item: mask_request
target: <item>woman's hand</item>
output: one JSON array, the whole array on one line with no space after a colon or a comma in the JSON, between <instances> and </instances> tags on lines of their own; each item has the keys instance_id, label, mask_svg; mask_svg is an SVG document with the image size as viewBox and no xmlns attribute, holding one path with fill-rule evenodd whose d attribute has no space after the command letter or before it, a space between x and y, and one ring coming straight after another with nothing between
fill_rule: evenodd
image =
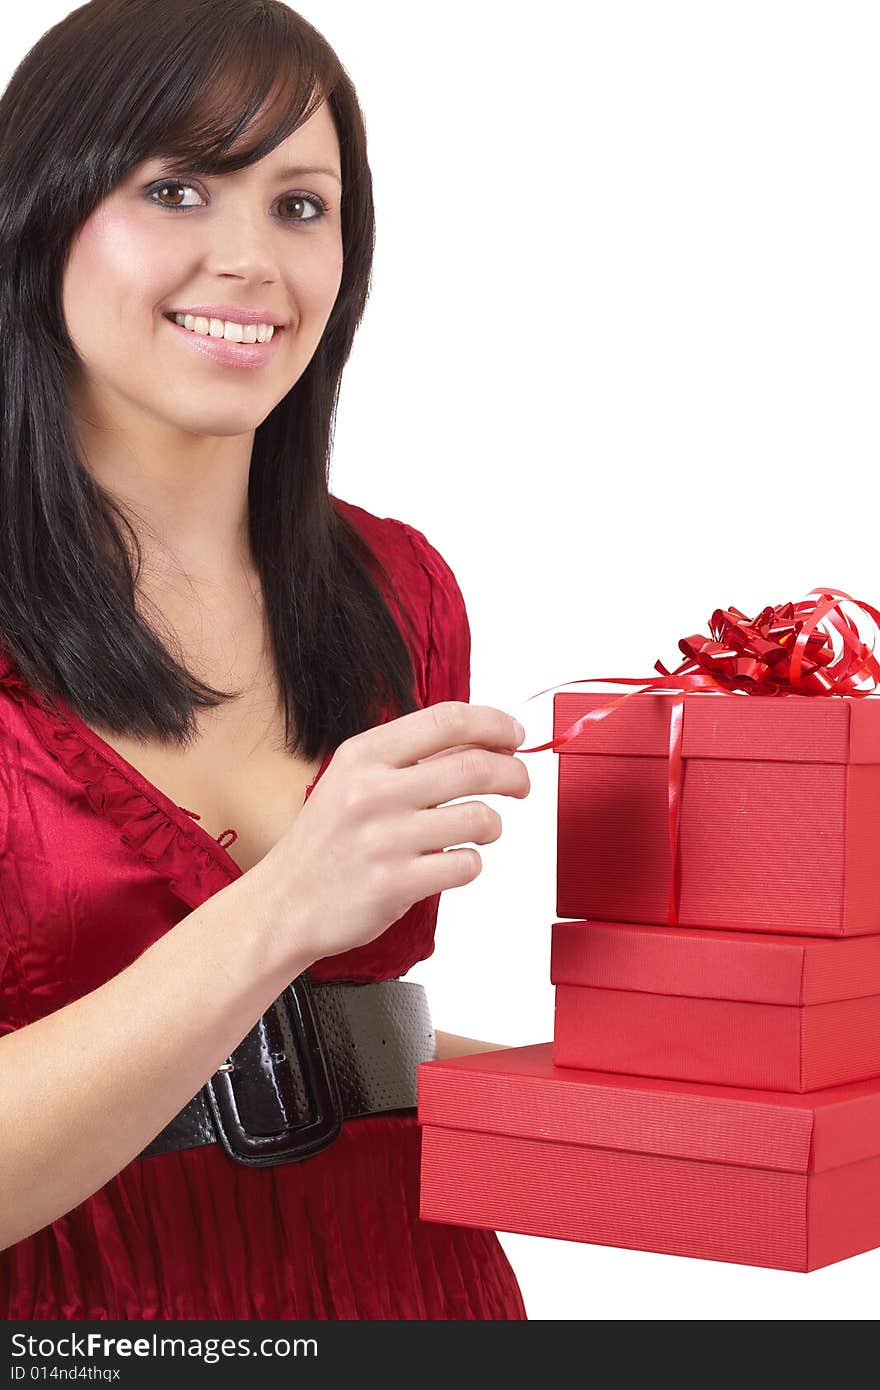
<instances>
[{"instance_id":1,"label":"woman's hand","mask_svg":"<svg viewBox=\"0 0 880 1390\"><path fill-rule=\"evenodd\" d=\"M257 875L273 936L272 951L285 952L284 933L289 934L292 957L301 961L304 951L316 960L371 942L419 900L474 880L483 869L480 853L462 842L488 843L499 839L503 827L498 812L479 799L446 806L442 804L464 796L488 794L525 798L531 789L526 765L512 754L523 738L513 717L497 708L452 701L439 703L366 730L341 744L289 829L250 873Z\"/></svg>"},{"instance_id":2,"label":"woman's hand","mask_svg":"<svg viewBox=\"0 0 880 1390\"><path fill-rule=\"evenodd\" d=\"M506 1050L512 1045L482 1041L462 1036L435 1030L436 1049L435 1054L435 1060L473 1054L491 1050Z\"/></svg>"}]
</instances>

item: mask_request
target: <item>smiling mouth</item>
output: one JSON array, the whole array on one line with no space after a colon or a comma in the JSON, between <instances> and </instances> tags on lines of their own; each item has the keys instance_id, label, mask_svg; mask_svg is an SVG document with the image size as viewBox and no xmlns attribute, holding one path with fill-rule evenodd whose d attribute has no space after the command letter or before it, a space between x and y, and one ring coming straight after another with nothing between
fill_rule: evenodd
<instances>
[{"instance_id":1,"label":"smiling mouth","mask_svg":"<svg viewBox=\"0 0 880 1390\"><path fill-rule=\"evenodd\" d=\"M186 329L185 325L178 324L176 313L170 312L163 315L166 320L173 325L180 328L196 337L212 341L229 343L236 346L251 347L260 345L256 339L252 342L246 340L241 340L234 338L227 338L224 334L216 335L209 333L200 333L193 329ZM278 325L272 325L272 339L285 331L286 326Z\"/></svg>"}]
</instances>

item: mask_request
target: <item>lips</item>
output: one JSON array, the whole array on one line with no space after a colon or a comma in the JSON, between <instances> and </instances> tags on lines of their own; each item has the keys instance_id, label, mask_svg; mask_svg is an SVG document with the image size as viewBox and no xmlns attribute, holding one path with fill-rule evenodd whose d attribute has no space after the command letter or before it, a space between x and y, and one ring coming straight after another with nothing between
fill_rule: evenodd
<instances>
[{"instance_id":1,"label":"lips","mask_svg":"<svg viewBox=\"0 0 880 1390\"><path fill-rule=\"evenodd\" d=\"M273 360L280 348L280 330L276 329L272 336L264 342L247 343L194 332L177 323L173 316L165 315L173 334L179 335L179 341L186 351L225 367L247 369L259 368Z\"/></svg>"}]
</instances>

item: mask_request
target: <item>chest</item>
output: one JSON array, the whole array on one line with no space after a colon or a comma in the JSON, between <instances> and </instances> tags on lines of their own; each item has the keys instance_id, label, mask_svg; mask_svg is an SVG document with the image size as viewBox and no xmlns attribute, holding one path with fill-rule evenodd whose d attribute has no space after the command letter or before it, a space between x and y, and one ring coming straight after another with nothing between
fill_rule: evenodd
<instances>
[{"instance_id":1,"label":"chest","mask_svg":"<svg viewBox=\"0 0 880 1390\"><path fill-rule=\"evenodd\" d=\"M197 820L199 825L215 840L233 829L236 838L226 834L222 844L243 872L254 866L277 843L302 808L307 788L318 774L322 760L311 762L292 756L283 746L283 719L279 716L263 724L258 738L256 721L248 722L246 709L239 708L235 718L226 715L210 722L196 744L186 751L138 740L93 726L96 732L151 783Z\"/></svg>"},{"instance_id":2,"label":"chest","mask_svg":"<svg viewBox=\"0 0 880 1390\"><path fill-rule=\"evenodd\" d=\"M320 771L321 759L310 761L290 754L285 745L283 712L275 666L270 656L259 608L254 602L229 603L210 623L200 623L197 634L178 614L174 625L187 668L216 689L241 692L213 709L198 711L198 737L186 748L152 739L146 741L93 724L91 729L156 787L193 817L216 840L232 829L223 840L225 850L244 872L251 868L277 843L302 808L307 788Z\"/></svg>"}]
</instances>

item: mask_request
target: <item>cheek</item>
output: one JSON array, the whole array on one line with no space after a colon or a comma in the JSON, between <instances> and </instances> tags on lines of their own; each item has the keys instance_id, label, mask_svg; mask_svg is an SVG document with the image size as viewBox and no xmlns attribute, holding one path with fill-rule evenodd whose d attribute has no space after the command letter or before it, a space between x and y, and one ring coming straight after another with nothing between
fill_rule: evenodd
<instances>
[{"instance_id":1,"label":"cheek","mask_svg":"<svg viewBox=\"0 0 880 1390\"><path fill-rule=\"evenodd\" d=\"M155 228L147 230L137 218L106 208L96 210L83 226L72 248L65 273L63 290L65 314L72 337L88 340L98 328L105 333L113 329L131 332L133 324L151 320L156 306L174 282L175 268L174 238L157 235Z\"/></svg>"},{"instance_id":2,"label":"cheek","mask_svg":"<svg viewBox=\"0 0 880 1390\"><path fill-rule=\"evenodd\" d=\"M338 294L341 283L343 267L343 256L341 244L315 246L314 256L308 258L303 257L298 260L293 295L300 304L304 313L326 320Z\"/></svg>"}]
</instances>

